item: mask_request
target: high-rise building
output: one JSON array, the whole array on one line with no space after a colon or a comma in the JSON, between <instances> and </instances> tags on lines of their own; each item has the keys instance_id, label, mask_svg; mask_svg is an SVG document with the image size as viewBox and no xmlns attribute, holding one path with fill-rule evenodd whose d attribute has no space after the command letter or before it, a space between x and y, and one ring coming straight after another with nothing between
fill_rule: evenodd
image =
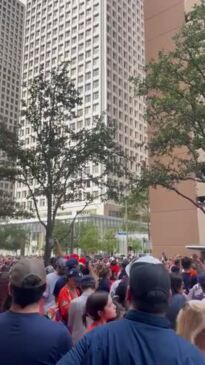
<instances>
[{"instance_id":1,"label":"high-rise building","mask_svg":"<svg viewBox=\"0 0 205 365\"><path fill-rule=\"evenodd\" d=\"M135 163L131 166L132 170L140 173L140 162L146 159L146 152L143 147L139 147L139 143L146 139L146 124L143 117L144 113L144 101L140 98L134 98L133 87L129 80L130 76L142 74L145 61L144 48L144 17L143 0L27 0L23 75L23 80L26 85L38 74L42 66L46 73L63 61L70 61L70 77L82 97L82 104L78 109L78 119L70 125L73 130L79 130L83 127L91 127L95 117L107 112L108 116L119 121L118 141L131 156L135 156ZM115 204L107 203L102 203L100 199L96 200L88 209L91 213L109 215L117 215L118 208ZM33 204L26 199L27 193L26 187L18 184L16 188L16 198L24 207ZM26 147L31 144L31 128L26 124L20 131ZM79 204L69 204L62 214L73 215L79 208ZM90 164L87 168L95 174L99 174L102 167ZM98 188L91 184L83 194L90 192L98 196ZM45 198L39 199L39 206L43 215L45 207ZM22 89L22 97L27 98L27 86Z\"/></svg>"},{"instance_id":2,"label":"high-rise building","mask_svg":"<svg viewBox=\"0 0 205 365\"><path fill-rule=\"evenodd\" d=\"M19 117L20 100L21 78L22 61L23 51L23 32L25 11L25 7L21 1L17 0L1 0L0 3L0 121L5 123L11 131L17 125ZM5 181L0 181L0 190L13 195L13 191L14 187L12 182ZM0 151L0 161L6 160L6 156L4 152Z\"/></svg>"},{"instance_id":3,"label":"high-rise building","mask_svg":"<svg viewBox=\"0 0 205 365\"><path fill-rule=\"evenodd\" d=\"M190 245L205 244L205 232L204 217L203 213L192 204L180 197L176 193L160 188L150 190L150 200L151 220L150 229L153 248L155 254L159 255L164 251L169 255L183 254L187 252L185 246ZM148 62L152 59L156 59L159 51L164 50L168 51L172 50L174 46L174 42L173 38L185 22L186 18L186 13L192 9L193 5L197 3L197 0L145 0L145 23L146 45L146 61ZM195 200L199 197L205 197L205 191L204 184L200 184L193 181L180 184L179 188L181 192Z\"/></svg>"}]
</instances>

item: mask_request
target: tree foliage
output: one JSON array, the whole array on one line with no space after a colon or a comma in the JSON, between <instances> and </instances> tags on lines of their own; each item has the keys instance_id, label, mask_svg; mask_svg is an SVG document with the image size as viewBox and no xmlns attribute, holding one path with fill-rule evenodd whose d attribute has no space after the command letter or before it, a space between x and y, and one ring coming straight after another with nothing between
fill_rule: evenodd
<instances>
[{"instance_id":1,"label":"tree foliage","mask_svg":"<svg viewBox=\"0 0 205 365\"><path fill-rule=\"evenodd\" d=\"M89 223L85 224L80 224L79 231L78 239L79 245L83 253L87 254L90 253L90 254L95 253L101 248L99 234L97 227L93 224Z\"/></svg>"},{"instance_id":2,"label":"tree foliage","mask_svg":"<svg viewBox=\"0 0 205 365\"><path fill-rule=\"evenodd\" d=\"M32 212L30 212L26 210L21 208L17 203L13 195L13 189L10 190L1 185L0 190L0 219L5 221L6 220L10 218L28 217L32 217ZM14 164L14 160L7 157L3 158L5 159L0 160L0 178L1 184L6 184L9 186L10 184L14 184L16 175L17 175L17 170ZM4 150L5 139L3 142L1 138L0 139L0 150Z\"/></svg>"},{"instance_id":3,"label":"tree foliage","mask_svg":"<svg viewBox=\"0 0 205 365\"><path fill-rule=\"evenodd\" d=\"M138 239L129 239L128 243L130 248L133 249L131 250L135 252L134 253L142 252L143 250L142 246L142 242Z\"/></svg>"},{"instance_id":4,"label":"tree foliage","mask_svg":"<svg viewBox=\"0 0 205 365\"><path fill-rule=\"evenodd\" d=\"M27 199L32 200L37 217L46 230L45 260L47 263L51 253L53 241L53 233L56 217L60 208L64 210L64 205L69 202L80 201L83 193L89 184L93 184L99 187L102 196L106 199L111 198L116 198L119 194L118 184L107 178L110 174L118 178L128 176L127 159L122 150L115 141L116 126L104 116L93 119L92 128L75 129L72 122L76 120L75 108L80 106L81 100L77 91L67 75L68 64L64 63L52 72L47 78L42 70L28 87L28 99L23 102L21 128L26 125L30 132L29 138L33 141L30 145L23 144L20 136L7 130L2 125L2 132L0 138L7 154L11 158L17 158L19 170L16 180L22 183L28 190ZM46 222L42 220L39 208L39 202L41 198L45 198ZM102 172L97 175L89 170L90 163L103 166ZM87 202L93 201L94 197L88 193L82 198Z\"/></svg>"},{"instance_id":5,"label":"tree foliage","mask_svg":"<svg viewBox=\"0 0 205 365\"><path fill-rule=\"evenodd\" d=\"M9 251L13 251L18 252L16 251L20 250L22 255L24 252L26 244L28 244L29 240L28 232L21 227L16 225L10 225L12 224L8 225L2 225L0 228L0 248Z\"/></svg>"},{"instance_id":6,"label":"tree foliage","mask_svg":"<svg viewBox=\"0 0 205 365\"><path fill-rule=\"evenodd\" d=\"M117 244L116 231L113 229L107 229L103 234L101 240L101 245L100 250L112 255L113 254L117 251Z\"/></svg>"},{"instance_id":7,"label":"tree foliage","mask_svg":"<svg viewBox=\"0 0 205 365\"><path fill-rule=\"evenodd\" d=\"M69 247L70 231L69 229L70 225L68 222L65 222L56 220L54 229L53 234L54 237L59 241L62 248L62 249L67 250L68 250Z\"/></svg>"},{"instance_id":8,"label":"tree foliage","mask_svg":"<svg viewBox=\"0 0 205 365\"><path fill-rule=\"evenodd\" d=\"M149 195L148 190L147 188L143 189L140 189L133 187L127 197L124 197L123 202L123 207L122 212L123 216L127 216L126 218L129 220L147 222L149 221Z\"/></svg>"},{"instance_id":9,"label":"tree foliage","mask_svg":"<svg viewBox=\"0 0 205 365\"><path fill-rule=\"evenodd\" d=\"M193 11L188 14L186 21L182 28L175 38L175 49L168 53L160 52L157 60L150 63L146 69L146 76L144 80L137 78L134 79L136 90L138 95L145 96L147 101L147 119L149 123L151 132L148 148L151 159L149 166L144 168L142 179L138 180L137 184L139 188L152 186L154 188L160 185L175 192L191 202L205 212L204 206L199 202L184 194L179 183L186 181L196 181L201 183L205 183L205 164L204 160L205 144L205 21L205 7L204 2L193 8Z\"/></svg>"}]
</instances>

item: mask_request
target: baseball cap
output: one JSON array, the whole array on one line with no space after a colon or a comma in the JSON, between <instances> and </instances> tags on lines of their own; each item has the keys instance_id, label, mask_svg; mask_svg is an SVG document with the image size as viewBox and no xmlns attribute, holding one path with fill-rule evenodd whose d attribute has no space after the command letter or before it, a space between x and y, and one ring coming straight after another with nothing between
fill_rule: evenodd
<instances>
[{"instance_id":1,"label":"baseball cap","mask_svg":"<svg viewBox=\"0 0 205 365\"><path fill-rule=\"evenodd\" d=\"M42 260L40 259L22 258L11 268L10 273L10 281L11 285L12 285L19 288L36 288L40 287L46 283L46 272L44 264Z\"/></svg>"},{"instance_id":2,"label":"baseball cap","mask_svg":"<svg viewBox=\"0 0 205 365\"><path fill-rule=\"evenodd\" d=\"M158 259L150 255L146 255L144 256L143 256L139 258L134 258L126 267L126 272L129 277L130 273L131 268L134 264L141 263L157 264L161 264L161 261Z\"/></svg>"},{"instance_id":3,"label":"baseball cap","mask_svg":"<svg viewBox=\"0 0 205 365\"><path fill-rule=\"evenodd\" d=\"M159 264L153 256L152 259L144 260L139 259L131 266L130 273L129 283L134 299L139 301L147 307L147 305L152 306L156 305L160 306L164 308L168 303L170 292L170 287L171 287L169 274L160 261L159 260Z\"/></svg>"},{"instance_id":4,"label":"baseball cap","mask_svg":"<svg viewBox=\"0 0 205 365\"><path fill-rule=\"evenodd\" d=\"M87 261L85 257L81 257L79 260L79 263L83 265L84 265L88 262Z\"/></svg>"},{"instance_id":5,"label":"baseball cap","mask_svg":"<svg viewBox=\"0 0 205 365\"><path fill-rule=\"evenodd\" d=\"M66 275L68 279L72 278L81 279L82 277L82 273L81 273L75 268L74 268L70 270L69 269Z\"/></svg>"},{"instance_id":6,"label":"baseball cap","mask_svg":"<svg viewBox=\"0 0 205 365\"><path fill-rule=\"evenodd\" d=\"M56 261L56 267L62 268L66 267L67 260L63 257L58 257Z\"/></svg>"},{"instance_id":7,"label":"baseball cap","mask_svg":"<svg viewBox=\"0 0 205 365\"><path fill-rule=\"evenodd\" d=\"M77 267L78 263L77 259L73 257L71 258L66 262L66 266L68 269L69 270Z\"/></svg>"}]
</instances>

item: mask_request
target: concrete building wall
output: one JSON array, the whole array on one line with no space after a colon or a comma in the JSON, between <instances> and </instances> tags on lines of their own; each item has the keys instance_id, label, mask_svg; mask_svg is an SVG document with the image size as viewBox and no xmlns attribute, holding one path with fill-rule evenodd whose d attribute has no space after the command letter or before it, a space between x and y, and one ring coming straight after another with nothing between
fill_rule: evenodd
<instances>
[{"instance_id":1,"label":"concrete building wall","mask_svg":"<svg viewBox=\"0 0 205 365\"><path fill-rule=\"evenodd\" d=\"M205 229L199 230L199 223L203 221L203 214L196 209L192 204L180 197L174 193L161 188L150 189L151 226L150 224L151 239L153 246L153 250L156 255L160 255L164 251L169 255L182 254L187 252L185 246L189 244L194 244L203 243L205 235ZM173 37L179 30L185 20L185 10L190 10L194 2L189 0L185 2L181 0L145 0L145 28L146 50L146 61L149 62L152 58L156 58L160 50L170 51L174 46ZM179 190L195 200L197 195L197 187L195 182L179 184Z\"/></svg>"},{"instance_id":2,"label":"concrete building wall","mask_svg":"<svg viewBox=\"0 0 205 365\"><path fill-rule=\"evenodd\" d=\"M21 1L17 0L1 0L0 3L0 121L5 123L8 127L11 130L17 126L19 117L20 99L21 77L22 62L23 48L25 7ZM12 195L13 195L14 184L7 181L0 181L0 189ZM4 152L0 151L0 161L6 161L6 156Z\"/></svg>"}]
</instances>

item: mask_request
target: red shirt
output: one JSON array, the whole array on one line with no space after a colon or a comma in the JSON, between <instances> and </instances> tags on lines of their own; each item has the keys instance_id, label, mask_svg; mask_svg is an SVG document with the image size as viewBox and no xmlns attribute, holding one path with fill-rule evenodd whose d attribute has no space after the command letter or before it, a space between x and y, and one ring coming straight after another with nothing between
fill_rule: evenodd
<instances>
[{"instance_id":1,"label":"red shirt","mask_svg":"<svg viewBox=\"0 0 205 365\"><path fill-rule=\"evenodd\" d=\"M76 298L80 295L80 293L78 289L74 289L72 290L70 289L66 286L64 286L61 290L58 297L57 302L57 303L62 320L66 322L67 324L68 318L68 313L70 306L71 301Z\"/></svg>"},{"instance_id":2,"label":"red shirt","mask_svg":"<svg viewBox=\"0 0 205 365\"><path fill-rule=\"evenodd\" d=\"M120 269L120 268L117 264L115 265L111 265L110 267L112 272L116 273L114 274L118 274L118 273Z\"/></svg>"},{"instance_id":3,"label":"red shirt","mask_svg":"<svg viewBox=\"0 0 205 365\"><path fill-rule=\"evenodd\" d=\"M90 327L89 325L87 329L86 328L86 333L87 333L99 326L103 324L98 322L100 321L93 321L95 322L91 323Z\"/></svg>"}]
</instances>

